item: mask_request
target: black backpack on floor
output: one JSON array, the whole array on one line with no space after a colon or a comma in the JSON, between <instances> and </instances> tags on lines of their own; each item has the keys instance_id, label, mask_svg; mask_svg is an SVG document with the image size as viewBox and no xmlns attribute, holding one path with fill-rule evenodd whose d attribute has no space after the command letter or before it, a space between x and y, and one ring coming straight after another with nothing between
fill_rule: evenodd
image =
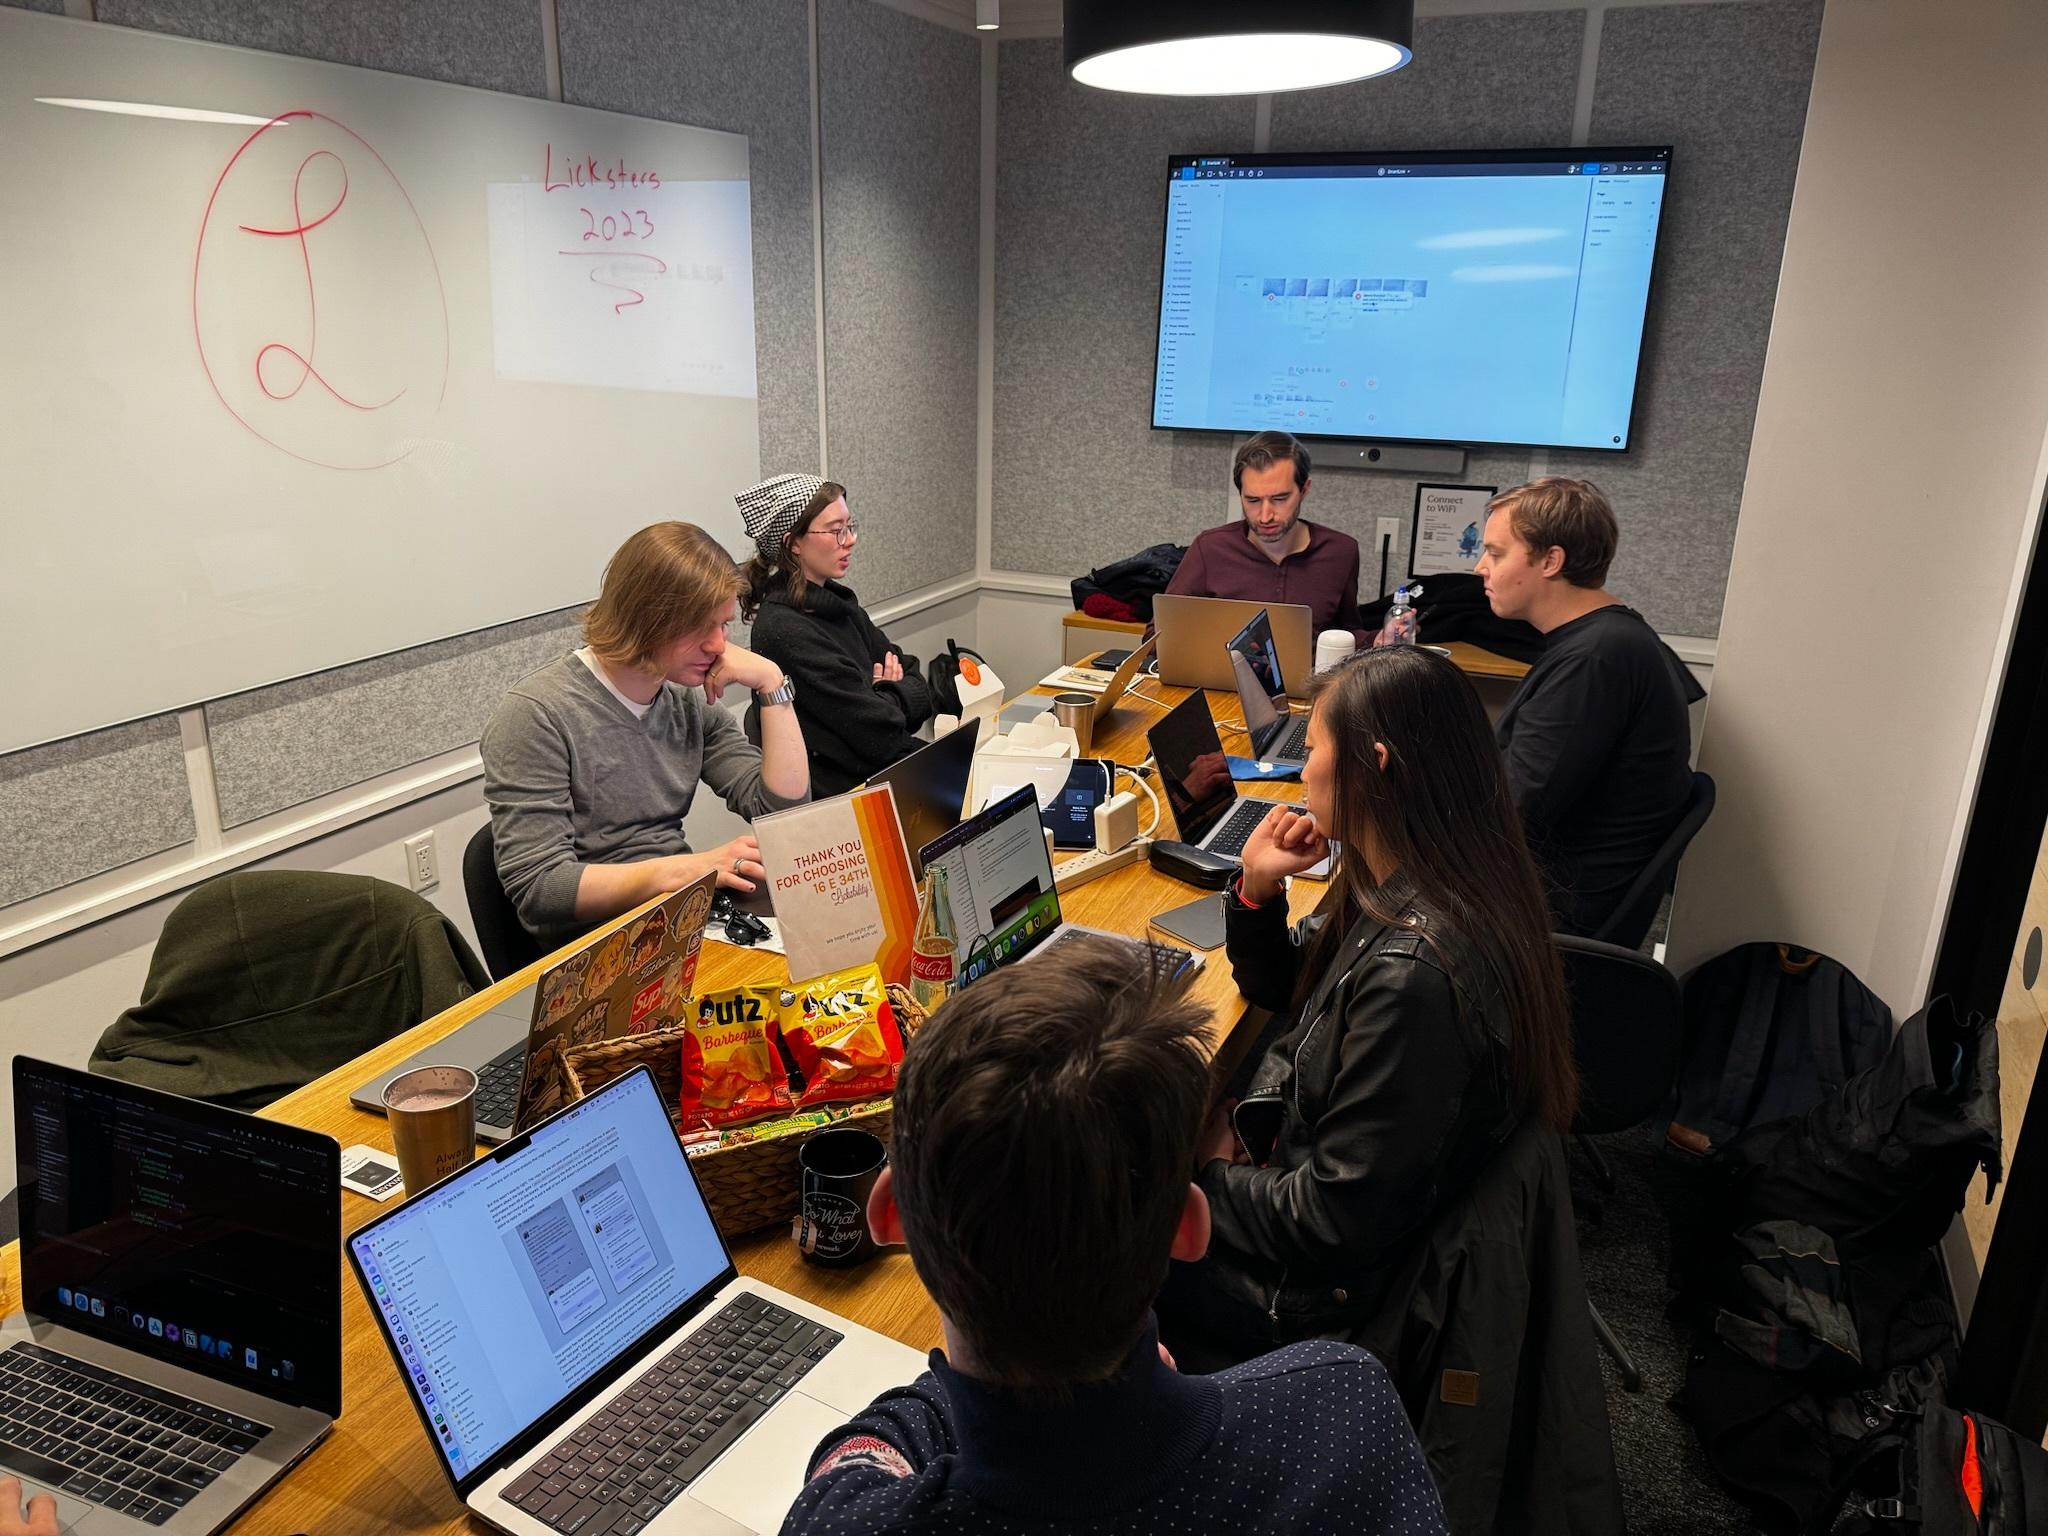
<instances>
[{"instance_id":1,"label":"black backpack on floor","mask_svg":"<svg viewBox=\"0 0 2048 1536\"><path fill-rule=\"evenodd\" d=\"M1995 1021L1961 1014L1942 997L1905 1021L1878 1062L1798 1117L1756 1128L1697 1167L1686 1229L1675 1226L1674 1278L1696 1336L1675 1406L1692 1422L1710 1467L1770 1536L1828 1530L1852 1474L1871 1465L1871 1446L1922 1434L1922 1420L1940 1408L1954 1370L1959 1331L1936 1248L1982 1168L1988 1196L2003 1174Z\"/></svg>"},{"instance_id":2,"label":"black backpack on floor","mask_svg":"<svg viewBox=\"0 0 2048 1536\"><path fill-rule=\"evenodd\" d=\"M1832 1529L1840 1536L2023 1536L2048 1531L2048 1452L1994 1420L1937 1404L1899 1419L1894 1427L1867 1440L1846 1486L1844 1516Z\"/></svg>"},{"instance_id":3,"label":"black backpack on floor","mask_svg":"<svg viewBox=\"0 0 2048 1536\"><path fill-rule=\"evenodd\" d=\"M1720 1152L1749 1128L1803 1113L1882 1058L1893 1033L1890 1008L1837 961L1784 944L1751 942L1705 962L1686 976L1682 987L1685 1044L1676 1109L1668 1133L1673 1146L1702 1156Z\"/></svg>"}]
</instances>

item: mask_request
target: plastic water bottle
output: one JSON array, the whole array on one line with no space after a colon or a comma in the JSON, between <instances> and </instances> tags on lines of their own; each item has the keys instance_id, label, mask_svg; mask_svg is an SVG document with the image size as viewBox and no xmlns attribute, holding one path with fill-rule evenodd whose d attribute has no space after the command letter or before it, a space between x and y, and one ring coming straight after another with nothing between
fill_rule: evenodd
<instances>
[{"instance_id":1,"label":"plastic water bottle","mask_svg":"<svg viewBox=\"0 0 2048 1536\"><path fill-rule=\"evenodd\" d=\"M1421 594L1423 588L1418 584L1399 586L1386 616L1377 643L1381 645L1416 644L1419 632L1419 616L1413 606L1413 599Z\"/></svg>"}]
</instances>

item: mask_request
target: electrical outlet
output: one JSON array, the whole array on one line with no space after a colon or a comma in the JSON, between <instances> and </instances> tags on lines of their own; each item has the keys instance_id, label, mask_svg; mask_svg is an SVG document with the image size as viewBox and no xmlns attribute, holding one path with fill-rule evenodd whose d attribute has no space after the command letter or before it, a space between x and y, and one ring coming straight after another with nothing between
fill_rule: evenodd
<instances>
[{"instance_id":1,"label":"electrical outlet","mask_svg":"<svg viewBox=\"0 0 2048 1536\"><path fill-rule=\"evenodd\" d=\"M410 888L415 891L424 891L437 885L439 881L438 858L434 831L430 830L405 841L403 845Z\"/></svg>"},{"instance_id":2,"label":"electrical outlet","mask_svg":"<svg viewBox=\"0 0 2048 1536\"><path fill-rule=\"evenodd\" d=\"M1390 516L1382 516L1376 519L1376 540L1387 541L1390 549L1399 550L1403 525L1401 518Z\"/></svg>"}]
</instances>

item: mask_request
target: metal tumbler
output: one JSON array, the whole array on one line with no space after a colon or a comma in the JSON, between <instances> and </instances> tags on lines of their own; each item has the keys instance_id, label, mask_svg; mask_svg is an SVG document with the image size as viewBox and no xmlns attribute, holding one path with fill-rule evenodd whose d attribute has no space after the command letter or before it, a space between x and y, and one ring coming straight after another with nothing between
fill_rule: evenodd
<instances>
[{"instance_id":1,"label":"metal tumbler","mask_svg":"<svg viewBox=\"0 0 2048 1536\"><path fill-rule=\"evenodd\" d=\"M1055 695L1052 701L1052 708L1057 724L1072 730L1076 736L1079 754L1086 756L1091 750L1093 714L1097 700L1087 693L1068 692Z\"/></svg>"},{"instance_id":2,"label":"metal tumbler","mask_svg":"<svg viewBox=\"0 0 2048 1536\"><path fill-rule=\"evenodd\" d=\"M432 1065L415 1068L396 1077L386 1087L383 1098L406 1196L410 1198L474 1161L476 1150L475 1095L478 1077L469 1068L451 1065Z\"/></svg>"}]
</instances>

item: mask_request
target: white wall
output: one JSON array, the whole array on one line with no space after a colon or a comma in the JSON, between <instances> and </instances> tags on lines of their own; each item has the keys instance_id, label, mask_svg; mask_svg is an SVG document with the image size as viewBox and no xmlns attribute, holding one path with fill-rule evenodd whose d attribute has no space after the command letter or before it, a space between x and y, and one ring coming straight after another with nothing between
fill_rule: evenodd
<instances>
[{"instance_id":1,"label":"white wall","mask_svg":"<svg viewBox=\"0 0 2048 1536\"><path fill-rule=\"evenodd\" d=\"M1062 615L1073 611L1071 599L1034 593L993 590L985 586L978 597L978 631L981 642L975 647L1002 680L1009 694L1024 691L1063 665Z\"/></svg>"},{"instance_id":2,"label":"white wall","mask_svg":"<svg viewBox=\"0 0 2048 1536\"><path fill-rule=\"evenodd\" d=\"M1672 927L1674 964L1684 966L1747 939L1784 939L1827 951L1904 1013L1918 1006L1926 986L2017 600L2017 571L2041 507L2048 413L2048 124L2036 106L2048 44L2048 6L2009 0L1852 0L1826 9L1700 758L1719 785L1718 808L1682 867Z\"/></svg>"}]
</instances>

